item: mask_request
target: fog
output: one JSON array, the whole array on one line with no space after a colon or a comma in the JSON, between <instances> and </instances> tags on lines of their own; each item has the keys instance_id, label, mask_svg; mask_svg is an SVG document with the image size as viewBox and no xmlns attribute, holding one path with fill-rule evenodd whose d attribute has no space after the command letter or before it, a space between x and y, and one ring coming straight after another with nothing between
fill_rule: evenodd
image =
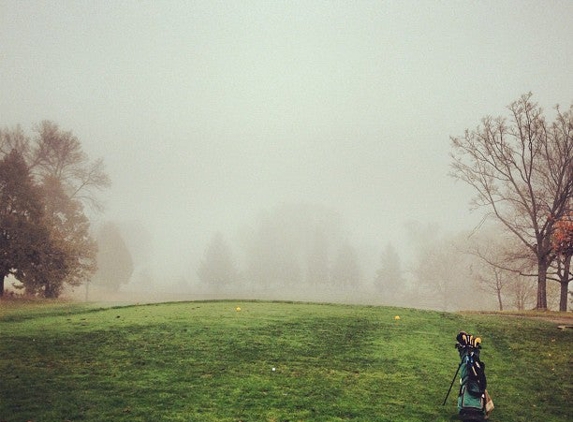
<instances>
[{"instance_id":1,"label":"fog","mask_svg":"<svg viewBox=\"0 0 573 422\"><path fill-rule=\"evenodd\" d=\"M336 217L327 234L353 247L366 283L372 283L384 249L391 243L406 268L416 255L410 228L417 224L453 236L475 229L485 210L469 211L472 190L449 177L449 138L477 125L485 115L504 115L508 104L529 91L547 111L557 104L568 106L573 99L573 26L573 3L568 1L495 1L474 2L434 1L280 2L148 1L97 2L0 0L0 125L7 128L19 124L27 131L46 118L75 133L91 158L103 157L113 185L102 197L106 212L92 215L94 230L108 220L118 224L134 258L135 272L125 291L143 290L199 292L197 270L213 237L221 232L240 272L248 269L248 234L259 231L266 216L306 207ZM294 233L305 229L288 227L284 231Z\"/></svg>"}]
</instances>

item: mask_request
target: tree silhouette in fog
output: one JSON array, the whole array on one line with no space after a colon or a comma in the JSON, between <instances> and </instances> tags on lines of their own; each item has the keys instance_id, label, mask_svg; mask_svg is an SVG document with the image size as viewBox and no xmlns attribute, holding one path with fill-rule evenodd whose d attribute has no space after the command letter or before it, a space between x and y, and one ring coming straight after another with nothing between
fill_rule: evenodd
<instances>
[{"instance_id":1,"label":"tree silhouette in fog","mask_svg":"<svg viewBox=\"0 0 573 422\"><path fill-rule=\"evenodd\" d=\"M285 203L261 214L255 226L245 233L244 238L247 269L246 273L255 286L268 288L275 287L293 287L305 285L325 285L332 282L330 266L334 258L329 255L339 247L344 236L344 226L339 215L330 208L315 204L301 203Z\"/></svg>"},{"instance_id":2,"label":"tree silhouette in fog","mask_svg":"<svg viewBox=\"0 0 573 422\"><path fill-rule=\"evenodd\" d=\"M224 239L223 235L218 231L212 238L210 243L207 248L197 271L198 276L201 282L211 287L218 288L228 287L238 281L238 272L235 265L230 248Z\"/></svg>"},{"instance_id":3,"label":"tree silhouette in fog","mask_svg":"<svg viewBox=\"0 0 573 422\"><path fill-rule=\"evenodd\" d=\"M134 270L133 260L130 252L117 225L112 222L106 222L99 231L97 237L97 243L98 247L97 260L98 269L93 278L93 283L113 291L117 291L121 285L129 282Z\"/></svg>"},{"instance_id":4,"label":"tree silhouette in fog","mask_svg":"<svg viewBox=\"0 0 573 422\"><path fill-rule=\"evenodd\" d=\"M332 267L331 282L333 286L342 288L349 287L354 287L362 284L362 273L356 252L353 246L348 242L344 242L339 248Z\"/></svg>"},{"instance_id":5,"label":"tree silhouette in fog","mask_svg":"<svg viewBox=\"0 0 573 422\"><path fill-rule=\"evenodd\" d=\"M307 259L307 266L306 283L312 285L328 285L330 280L329 255L329 248L327 236L326 236L322 228L316 228L314 235L310 240L311 244L310 243Z\"/></svg>"},{"instance_id":6,"label":"tree silhouette in fog","mask_svg":"<svg viewBox=\"0 0 573 422\"><path fill-rule=\"evenodd\" d=\"M399 297L405 291L405 281L400 257L396 250L389 242L381 254L380 261L380 267L376 272L375 280L374 280L376 288L382 293L385 299L394 299Z\"/></svg>"}]
</instances>

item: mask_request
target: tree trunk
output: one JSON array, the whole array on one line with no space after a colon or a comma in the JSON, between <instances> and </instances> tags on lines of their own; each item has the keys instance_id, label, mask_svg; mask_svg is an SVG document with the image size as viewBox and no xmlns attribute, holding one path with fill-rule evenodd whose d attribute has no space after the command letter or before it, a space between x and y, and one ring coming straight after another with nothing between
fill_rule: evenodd
<instances>
[{"instance_id":1,"label":"tree trunk","mask_svg":"<svg viewBox=\"0 0 573 422\"><path fill-rule=\"evenodd\" d=\"M494 269L496 281L496 292L500 311L503 311L502 295L501 293L503 285L502 280L502 276L500 272L498 269Z\"/></svg>"},{"instance_id":2,"label":"tree trunk","mask_svg":"<svg viewBox=\"0 0 573 422\"><path fill-rule=\"evenodd\" d=\"M502 311L503 311L503 306L502 301L501 290L499 289L497 289L497 297L499 305L499 310Z\"/></svg>"},{"instance_id":3,"label":"tree trunk","mask_svg":"<svg viewBox=\"0 0 573 422\"><path fill-rule=\"evenodd\" d=\"M560 300L559 311L562 312L567 312L568 292L568 282L561 282L560 296Z\"/></svg>"},{"instance_id":4,"label":"tree trunk","mask_svg":"<svg viewBox=\"0 0 573 422\"><path fill-rule=\"evenodd\" d=\"M536 310L547 310L547 298L546 294L547 274L547 270L548 266L545 260L539 260L538 265L538 276L537 295L537 299Z\"/></svg>"},{"instance_id":5,"label":"tree trunk","mask_svg":"<svg viewBox=\"0 0 573 422\"><path fill-rule=\"evenodd\" d=\"M3 297L4 293L4 286L5 278L5 274L0 274L0 297Z\"/></svg>"},{"instance_id":6,"label":"tree trunk","mask_svg":"<svg viewBox=\"0 0 573 422\"><path fill-rule=\"evenodd\" d=\"M58 296L52 283L51 282L46 280L44 283L44 297L49 299L56 298Z\"/></svg>"},{"instance_id":7,"label":"tree trunk","mask_svg":"<svg viewBox=\"0 0 573 422\"><path fill-rule=\"evenodd\" d=\"M559 312L567 312L568 292L568 286L570 278L571 254L565 258L564 262L563 271L560 282L561 287L560 292L560 299Z\"/></svg>"}]
</instances>

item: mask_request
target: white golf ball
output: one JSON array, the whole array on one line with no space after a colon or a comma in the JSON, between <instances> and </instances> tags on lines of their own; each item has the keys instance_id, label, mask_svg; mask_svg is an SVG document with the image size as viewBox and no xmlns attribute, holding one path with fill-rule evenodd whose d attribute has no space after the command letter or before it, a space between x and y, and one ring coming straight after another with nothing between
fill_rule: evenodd
<instances>
[{"instance_id":1,"label":"white golf ball","mask_svg":"<svg viewBox=\"0 0 573 422\"><path fill-rule=\"evenodd\" d=\"M272 367L272 370L273 372L277 370L276 369L275 367Z\"/></svg>"}]
</instances>

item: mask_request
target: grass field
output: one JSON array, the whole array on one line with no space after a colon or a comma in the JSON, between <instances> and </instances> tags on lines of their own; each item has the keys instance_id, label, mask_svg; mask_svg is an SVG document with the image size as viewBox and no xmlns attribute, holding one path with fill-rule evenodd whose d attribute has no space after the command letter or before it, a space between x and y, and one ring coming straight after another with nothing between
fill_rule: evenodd
<instances>
[{"instance_id":1,"label":"grass field","mask_svg":"<svg viewBox=\"0 0 573 422\"><path fill-rule=\"evenodd\" d=\"M460 329L483 337L482 359L487 363L488 387L496 406L491 421L563 422L572 420L571 405L573 398L573 330L559 330L551 322L497 315L457 314L395 308L271 302L195 302L100 308L93 305L65 304L38 305L3 301L0 306L0 422L106 421L452 421L456 420L455 385L445 407L441 405L459 362L454 339Z\"/></svg>"}]
</instances>

